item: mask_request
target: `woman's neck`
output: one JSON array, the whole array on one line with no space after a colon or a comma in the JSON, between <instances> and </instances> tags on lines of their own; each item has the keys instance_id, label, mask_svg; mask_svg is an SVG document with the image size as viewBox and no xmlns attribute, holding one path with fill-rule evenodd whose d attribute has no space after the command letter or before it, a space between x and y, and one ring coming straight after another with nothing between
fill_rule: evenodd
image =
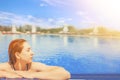
<instances>
[{"instance_id":1,"label":"woman's neck","mask_svg":"<svg viewBox=\"0 0 120 80\"><path fill-rule=\"evenodd\" d=\"M16 62L13 66L14 70L25 71L27 71L29 66L31 65L28 64L23 62L23 63L20 62Z\"/></svg>"}]
</instances>

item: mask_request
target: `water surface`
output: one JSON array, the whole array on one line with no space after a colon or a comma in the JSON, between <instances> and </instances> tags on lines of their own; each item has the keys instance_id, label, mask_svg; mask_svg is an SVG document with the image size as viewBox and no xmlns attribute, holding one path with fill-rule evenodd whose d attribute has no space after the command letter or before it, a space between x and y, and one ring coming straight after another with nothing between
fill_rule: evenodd
<instances>
[{"instance_id":1,"label":"water surface","mask_svg":"<svg viewBox=\"0 0 120 80\"><path fill-rule=\"evenodd\" d=\"M8 51L7 51L10 41L17 38L23 38L27 40L30 44L35 54L34 53L33 61L41 62L50 65L61 66L71 72L71 74L108 74L113 73L115 74L120 73L120 38L111 38L93 37L84 37L76 36L58 35L0 35L0 62L4 62L8 61Z\"/></svg>"}]
</instances>

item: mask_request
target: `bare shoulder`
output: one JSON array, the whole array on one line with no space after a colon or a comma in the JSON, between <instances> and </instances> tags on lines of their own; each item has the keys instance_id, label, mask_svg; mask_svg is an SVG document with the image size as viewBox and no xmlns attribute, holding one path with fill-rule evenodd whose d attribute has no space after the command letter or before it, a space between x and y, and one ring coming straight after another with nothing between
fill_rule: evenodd
<instances>
[{"instance_id":1,"label":"bare shoulder","mask_svg":"<svg viewBox=\"0 0 120 80\"><path fill-rule=\"evenodd\" d=\"M55 66L47 65L43 63L39 62L34 62L33 61L32 66L37 67L41 68L40 67L44 68L53 67L57 67L59 66Z\"/></svg>"},{"instance_id":2,"label":"bare shoulder","mask_svg":"<svg viewBox=\"0 0 120 80\"><path fill-rule=\"evenodd\" d=\"M32 62L32 68L40 69L44 67L47 67L47 65L43 63L37 62Z\"/></svg>"},{"instance_id":3,"label":"bare shoulder","mask_svg":"<svg viewBox=\"0 0 120 80\"><path fill-rule=\"evenodd\" d=\"M44 64L39 62L32 62L31 69L31 70L36 71L42 71L44 67L48 66Z\"/></svg>"},{"instance_id":4,"label":"bare shoulder","mask_svg":"<svg viewBox=\"0 0 120 80\"><path fill-rule=\"evenodd\" d=\"M32 69L38 71L43 71L55 69L59 68L63 68L58 66L53 66L47 65L43 63L37 62L33 62L32 65Z\"/></svg>"}]
</instances>

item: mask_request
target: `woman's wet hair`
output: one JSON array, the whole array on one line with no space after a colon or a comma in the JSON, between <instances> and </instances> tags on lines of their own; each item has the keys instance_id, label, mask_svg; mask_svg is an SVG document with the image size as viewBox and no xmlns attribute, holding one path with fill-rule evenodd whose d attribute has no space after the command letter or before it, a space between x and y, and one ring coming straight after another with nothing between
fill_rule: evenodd
<instances>
[{"instance_id":1,"label":"woman's wet hair","mask_svg":"<svg viewBox=\"0 0 120 80\"><path fill-rule=\"evenodd\" d=\"M8 51L9 59L9 63L14 65L16 62L16 58L15 53L18 52L20 53L22 51L23 47L23 43L27 41L24 39L16 39L12 41L11 41L9 45Z\"/></svg>"}]
</instances>

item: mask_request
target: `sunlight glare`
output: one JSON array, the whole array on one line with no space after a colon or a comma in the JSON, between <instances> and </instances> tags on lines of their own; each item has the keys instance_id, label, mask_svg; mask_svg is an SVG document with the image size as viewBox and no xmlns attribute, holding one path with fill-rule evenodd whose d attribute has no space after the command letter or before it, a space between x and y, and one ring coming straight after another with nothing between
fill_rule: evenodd
<instances>
[{"instance_id":1,"label":"sunlight glare","mask_svg":"<svg viewBox=\"0 0 120 80\"><path fill-rule=\"evenodd\" d=\"M92 13L90 14L94 14L94 16L98 19L100 19L98 21L102 23L109 24L113 27L115 27L120 30L119 25L120 27L120 21L119 23L120 19L120 7L119 3L120 5L120 0L85 0L86 5L84 6L88 9L86 10Z\"/></svg>"}]
</instances>

